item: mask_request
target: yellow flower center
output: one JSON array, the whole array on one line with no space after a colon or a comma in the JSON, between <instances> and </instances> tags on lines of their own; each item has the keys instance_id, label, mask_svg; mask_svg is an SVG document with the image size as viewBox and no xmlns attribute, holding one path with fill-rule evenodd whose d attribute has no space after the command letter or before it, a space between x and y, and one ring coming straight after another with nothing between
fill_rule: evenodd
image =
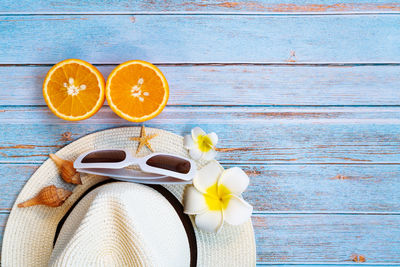
<instances>
[{"instance_id":1,"label":"yellow flower center","mask_svg":"<svg viewBox=\"0 0 400 267\"><path fill-rule=\"evenodd\" d=\"M211 139L206 135L199 135L197 139L197 143L199 150L203 152L208 152L211 148L212 150L213 145Z\"/></svg>"},{"instance_id":2,"label":"yellow flower center","mask_svg":"<svg viewBox=\"0 0 400 267\"><path fill-rule=\"evenodd\" d=\"M220 210L225 210L227 207L229 203L231 196L231 192L227 187L222 184L219 185L216 183L208 188L207 187L206 194L204 195L208 209L213 211Z\"/></svg>"}]
</instances>

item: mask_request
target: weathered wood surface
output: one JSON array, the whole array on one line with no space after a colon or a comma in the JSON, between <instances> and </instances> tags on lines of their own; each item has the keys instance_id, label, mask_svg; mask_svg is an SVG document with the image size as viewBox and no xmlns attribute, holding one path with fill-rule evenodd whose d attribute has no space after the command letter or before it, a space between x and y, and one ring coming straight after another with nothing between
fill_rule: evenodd
<instances>
[{"instance_id":1,"label":"weathered wood surface","mask_svg":"<svg viewBox=\"0 0 400 267\"><path fill-rule=\"evenodd\" d=\"M398 165L276 165L250 165L224 164L225 168L236 166L243 168L251 179L249 187L244 196L254 207L254 213L349 213L356 214L371 213L400 214L400 195L397 190L400 186L400 169ZM0 164L0 172L5 179L0 179L0 187L2 191L0 202L0 211L10 211L16 197L28 179L40 165L36 164Z\"/></svg>"},{"instance_id":2,"label":"weathered wood surface","mask_svg":"<svg viewBox=\"0 0 400 267\"><path fill-rule=\"evenodd\" d=\"M220 154L219 159L225 163L370 163L400 163L400 107L380 108L376 107L296 108L246 107L177 107L168 107L156 118L145 124L150 127L157 127L183 135L188 134L192 128L198 125L208 131L217 131L221 141L219 147L229 150ZM0 138L2 142L0 154L0 162L42 162L48 154L56 151L68 142L61 137L63 133L70 132L73 140L92 132L111 127L133 125L115 115L108 107L103 107L93 118L76 123L63 121L54 116L47 107L15 107L4 107L0 111Z\"/></svg>"},{"instance_id":3,"label":"weathered wood surface","mask_svg":"<svg viewBox=\"0 0 400 267\"><path fill-rule=\"evenodd\" d=\"M234 65L222 66L162 65L159 66L169 82L171 92L168 104L173 105L310 105L314 106L323 105L398 105L400 97L400 68L396 66L359 66L329 67L307 66L296 67L290 66ZM43 80L50 66L5 66L0 68L0 105L45 105L42 95L42 86ZM100 65L99 68L105 79L116 65L109 66Z\"/></svg>"},{"instance_id":4,"label":"weathered wood surface","mask_svg":"<svg viewBox=\"0 0 400 267\"><path fill-rule=\"evenodd\" d=\"M258 249L258 261L272 263L276 261L281 262L321 262L325 263L332 262L351 262L351 254L357 254L365 256L367 263L381 262L400 263L400 256L399 252L400 240L393 238L400 235L400 216L362 215L356 216L340 215L261 215L253 218L256 233Z\"/></svg>"},{"instance_id":5,"label":"weathered wood surface","mask_svg":"<svg viewBox=\"0 0 400 267\"><path fill-rule=\"evenodd\" d=\"M147 122L145 126L162 128L183 135L196 125L219 134L221 151L219 158L225 167L240 166L251 176L251 184L244 197L255 207L253 217L257 246L257 261L259 266L360 266L351 259L355 255L365 256L365 266L400 266L400 168L400 26L400 3L385 0L367 1L256 0L252 1L126 1L6 0L0 2L0 184L3 193L0 198L0 241L9 211L18 193L29 177L47 156L72 141L91 132L113 127L135 125L121 119L104 106L92 119L77 123L70 123L59 120L45 107L41 95L42 80L52 64L69 57L80 58L96 64L105 76L120 62L137 58L157 63L168 79L171 89L169 105L159 117ZM61 135L71 132L71 139Z\"/></svg>"},{"instance_id":6,"label":"weathered wood surface","mask_svg":"<svg viewBox=\"0 0 400 267\"><path fill-rule=\"evenodd\" d=\"M187 13L194 12L214 13L217 12L231 12L240 13L249 12L276 13L299 12L392 12L396 12L400 11L400 4L394 1L382 0L368 1L352 0L336 1L328 0L320 1L268 0L236 1L219 1L215 0L199 1L131 1L127 0L121 1L116 0L98 1L94 0L86 1L50 0L52 1L40 0L24 0L20 1L4 0L0 3L0 12L5 13L54 13L77 12L89 13L102 12L106 13L121 12L141 12L145 13L158 12L183 12Z\"/></svg>"},{"instance_id":7,"label":"weathered wood surface","mask_svg":"<svg viewBox=\"0 0 400 267\"><path fill-rule=\"evenodd\" d=\"M321 263L325 264L334 263L353 263L352 258L353 254L363 255L369 264L379 263L386 265L395 263L400 264L400 256L399 251L400 241L392 238L400 235L400 216L386 215L360 215L356 216L348 215L267 215L259 214L252 217L256 237L257 251L257 260L259 264L290 263ZM0 230L2 235L7 216L7 214L0 214Z\"/></svg>"},{"instance_id":8,"label":"weathered wood surface","mask_svg":"<svg viewBox=\"0 0 400 267\"><path fill-rule=\"evenodd\" d=\"M210 16L202 15L68 15L53 15L17 16L5 15L0 17L0 64L12 64L55 63L66 58L80 58L93 63L120 63L129 59L141 59L157 63L227 62L278 62L283 63L295 61L299 63L310 62L322 63L327 62L400 62L400 16L392 15L309 16L227 15Z\"/></svg>"}]
</instances>

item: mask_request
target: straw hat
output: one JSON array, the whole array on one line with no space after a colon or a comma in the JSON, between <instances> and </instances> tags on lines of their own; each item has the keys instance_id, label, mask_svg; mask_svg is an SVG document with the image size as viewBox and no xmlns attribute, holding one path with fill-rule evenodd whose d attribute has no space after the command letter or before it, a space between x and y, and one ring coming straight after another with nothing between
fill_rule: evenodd
<instances>
[{"instance_id":1,"label":"straw hat","mask_svg":"<svg viewBox=\"0 0 400 267\"><path fill-rule=\"evenodd\" d=\"M114 181L100 176L81 174L83 185L75 186L63 182L55 165L51 160L46 160L28 181L17 198L16 203L22 202L34 196L44 187L53 184L74 192L61 207L54 208L43 206L36 206L25 208L17 208L15 203L10 213L4 235L2 249L1 266L115 266L255 266L255 242L251 220L239 226L225 225L219 233L207 233L197 228L192 217L183 214L182 203L185 185L150 186ZM107 130L88 135L66 146L56 153L62 158L72 160L85 151L106 148L127 148L135 151L137 143L129 139L140 134L140 127L127 127ZM183 146L183 138L170 132L147 127L148 134L159 134L151 142L156 152L167 152L189 157ZM138 156L143 156L149 153L144 148ZM200 169L206 162L197 162Z\"/></svg>"}]
</instances>

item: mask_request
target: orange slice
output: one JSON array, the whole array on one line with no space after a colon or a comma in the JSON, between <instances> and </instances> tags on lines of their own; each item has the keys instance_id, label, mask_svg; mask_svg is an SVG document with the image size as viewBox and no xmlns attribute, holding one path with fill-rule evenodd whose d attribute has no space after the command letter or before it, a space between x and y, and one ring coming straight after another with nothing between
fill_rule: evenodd
<instances>
[{"instance_id":1,"label":"orange slice","mask_svg":"<svg viewBox=\"0 0 400 267\"><path fill-rule=\"evenodd\" d=\"M91 64L82 60L76 59L67 59L56 64L48 72L43 84L43 95L46 102L51 111L57 116L65 120L76 121L86 119L92 116L100 109L104 102L105 98L105 82L101 73Z\"/></svg>"},{"instance_id":2,"label":"orange slice","mask_svg":"<svg viewBox=\"0 0 400 267\"><path fill-rule=\"evenodd\" d=\"M140 122L152 119L162 111L166 105L169 95L169 87L166 79L160 70L155 66L148 62L137 60L132 60L124 63L118 66L112 71L107 80L106 87L106 97L109 105L116 114L125 119L134 122Z\"/></svg>"}]
</instances>

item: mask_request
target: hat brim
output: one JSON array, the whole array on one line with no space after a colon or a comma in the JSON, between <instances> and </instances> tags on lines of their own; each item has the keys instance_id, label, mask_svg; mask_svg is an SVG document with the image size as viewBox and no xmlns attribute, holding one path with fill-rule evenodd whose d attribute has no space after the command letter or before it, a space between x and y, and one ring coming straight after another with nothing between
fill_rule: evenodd
<instances>
[{"instance_id":1,"label":"hat brim","mask_svg":"<svg viewBox=\"0 0 400 267\"><path fill-rule=\"evenodd\" d=\"M47 266L52 252L54 238L60 221L75 202L90 188L109 178L81 173L82 185L76 186L65 183L60 177L56 165L50 160L46 160L30 178L18 196L9 216L5 230L2 248L1 266ZM194 224L192 216L191 219L196 237L197 251L197 266L256 266L256 253L254 235L251 220L239 226L225 225L219 233L209 233L199 230ZM129 139L140 134L140 127L124 127L106 130L90 134L79 139L59 150L56 154L62 158L69 160L73 160L86 151L95 149L116 148L127 148L136 151L137 143ZM62 206L55 208L43 206L37 206L26 208L17 208L17 204L35 196L42 188L52 184L73 191L73 193ZM176 154L189 157L183 145L183 137L163 130L146 127L148 134L158 133L156 138L152 139L152 146L156 151ZM185 185L163 185L168 190L182 203ZM143 149L138 156L144 156L150 152ZM198 167L204 166L205 162L199 161Z\"/></svg>"}]
</instances>

